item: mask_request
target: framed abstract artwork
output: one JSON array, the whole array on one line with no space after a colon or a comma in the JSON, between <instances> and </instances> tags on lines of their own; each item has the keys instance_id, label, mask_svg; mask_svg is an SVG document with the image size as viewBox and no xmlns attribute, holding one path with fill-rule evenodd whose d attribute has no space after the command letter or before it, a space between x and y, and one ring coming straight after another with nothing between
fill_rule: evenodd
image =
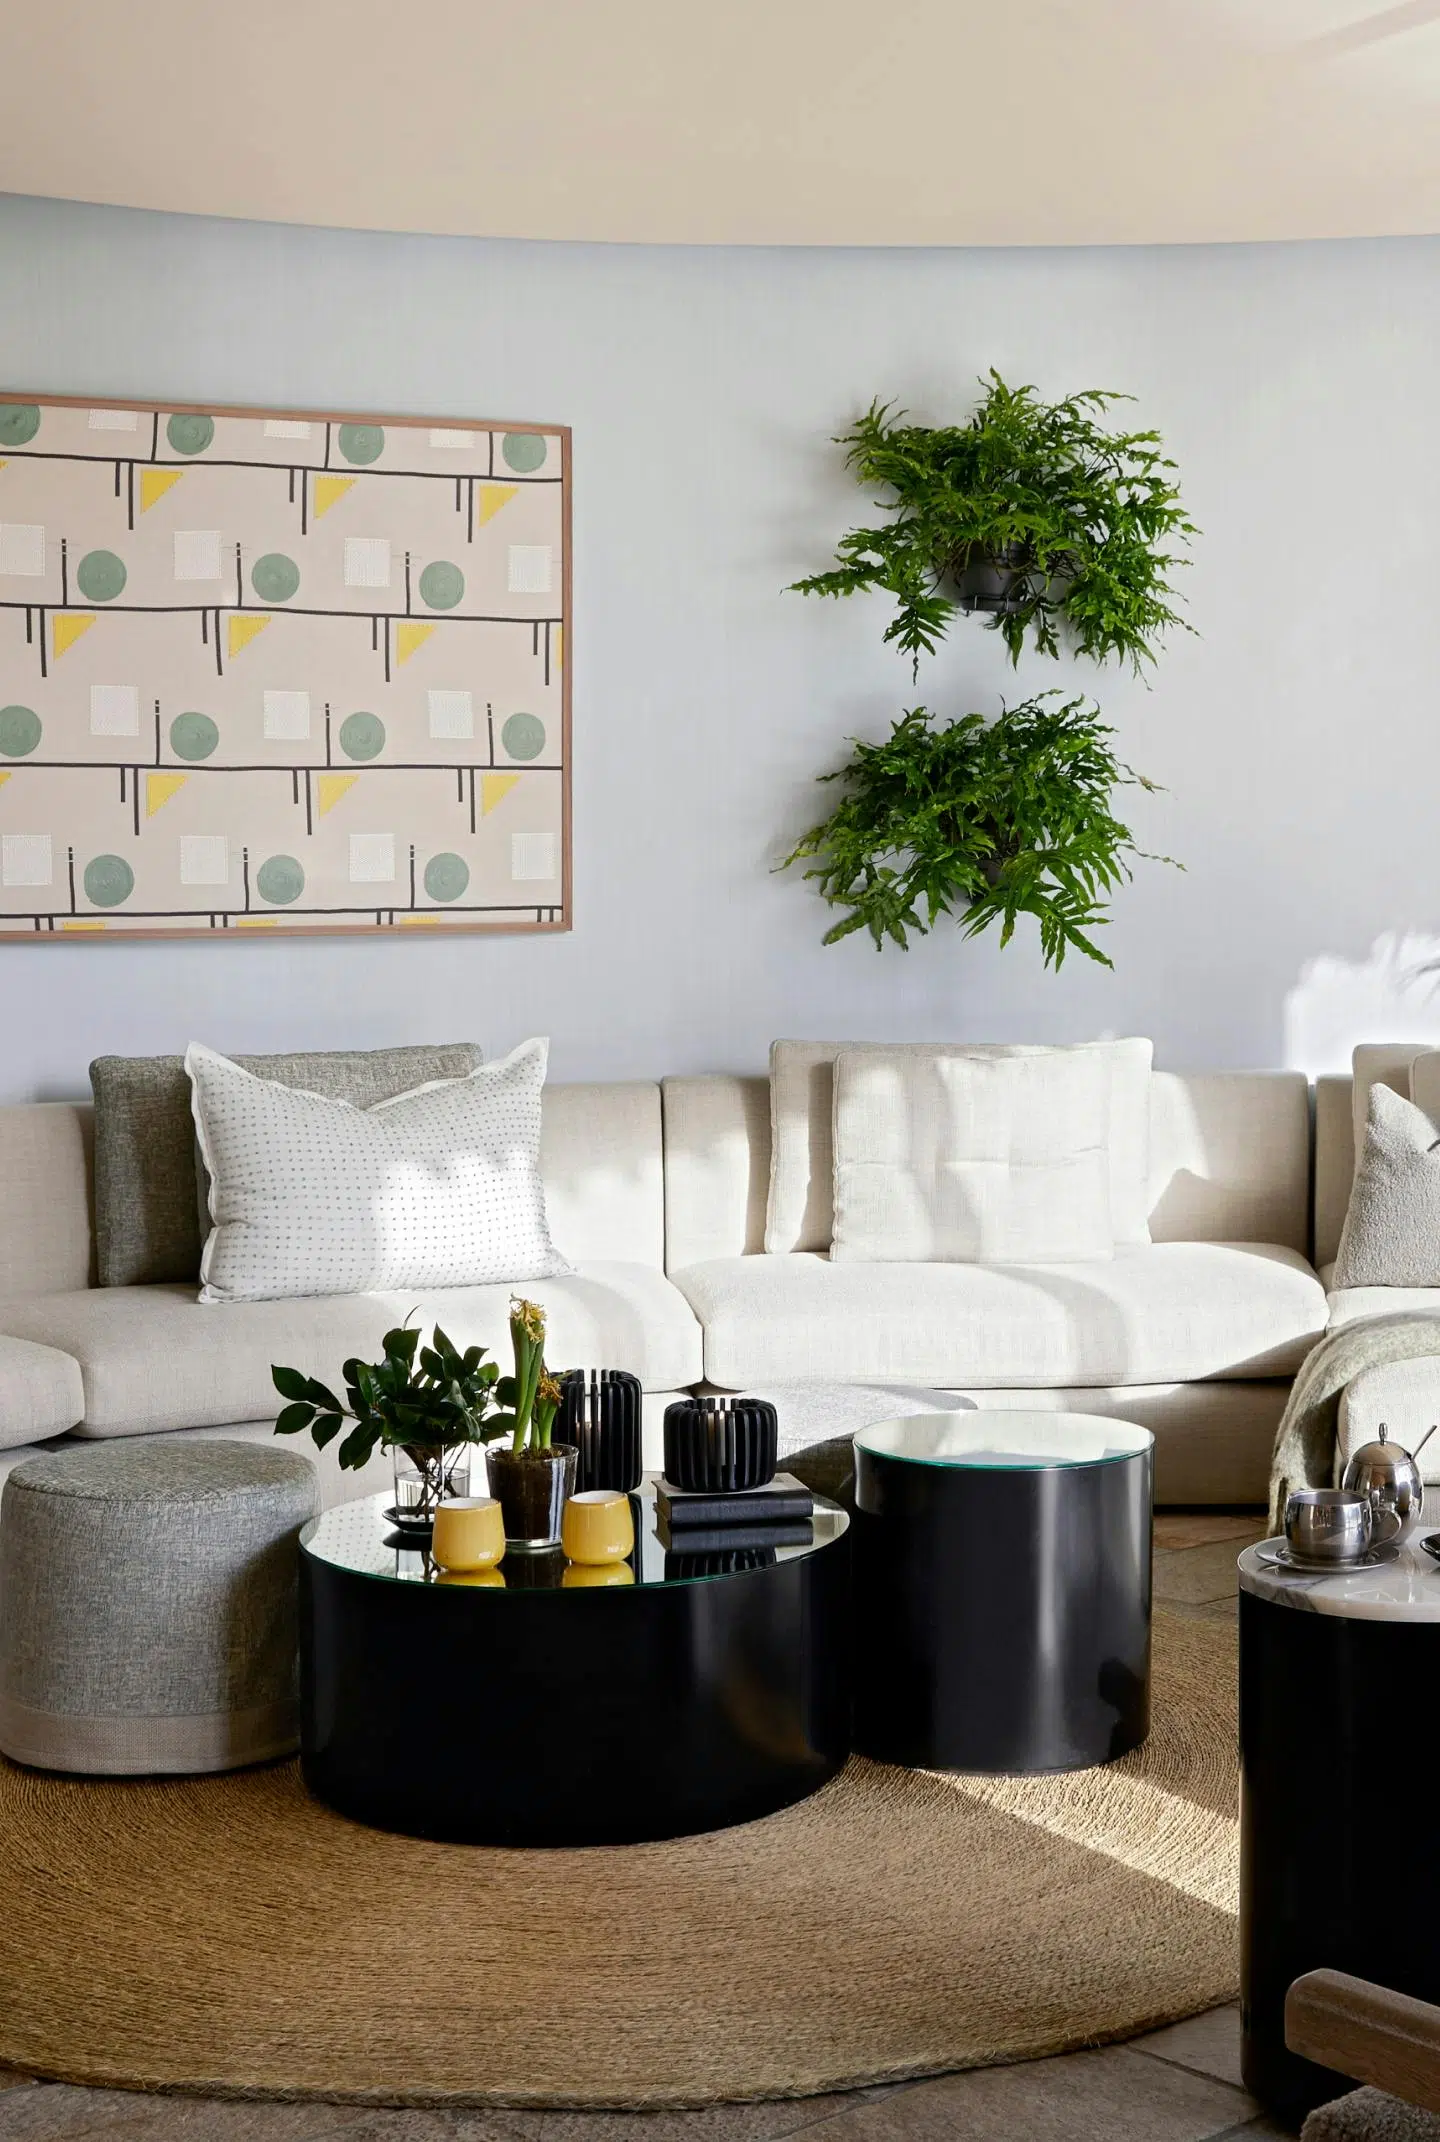
<instances>
[{"instance_id":1,"label":"framed abstract artwork","mask_svg":"<svg viewBox=\"0 0 1440 2142\"><path fill-rule=\"evenodd\" d=\"M561 930L570 927L570 437L567 427L105 402L0 394L0 938L47 939L354 931Z\"/></svg>"}]
</instances>

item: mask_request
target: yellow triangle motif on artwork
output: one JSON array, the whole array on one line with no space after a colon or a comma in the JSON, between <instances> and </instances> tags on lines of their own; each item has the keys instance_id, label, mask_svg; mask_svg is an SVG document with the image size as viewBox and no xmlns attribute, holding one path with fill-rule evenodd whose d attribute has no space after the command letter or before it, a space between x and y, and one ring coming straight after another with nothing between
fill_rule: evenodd
<instances>
[{"instance_id":1,"label":"yellow triangle motif on artwork","mask_svg":"<svg viewBox=\"0 0 1440 2142\"><path fill-rule=\"evenodd\" d=\"M517 493L519 486L485 483L479 489L479 523L483 528Z\"/></svg>"},{"instance_id":2,"label":"yellow triangle motif on artwork","mask_svg":"<svg viewBox=\"0 0 1440 2142\"><path fill-rule=\"evenodd\" d=\"M326 815L355 784L359 777L357 774L320 774L317 779L318 809L321 816Z\"/></svg>"},{"instance_id":3,"label":"yellow triangle motif on artwork","mask_svg":"<svg viewBox=\"0 0 1440 2142\"><path fill-rule=\"evenodd\" d=\"M487 816L517 784L521 777L518 773L485 774L482 778L482 816Z\"/></svg>"},{"instance_id":4,"label":"yellow triangle motif on artwork","mask_svg":"<svg viewBox=\"0 0 1440 2142\"><path fill-rule=\"evenodd\" d=\"M397 664L404 664L435 631L434 625L429 623L401 622L396 626L396 654Z\"/></svg>"},{"instance_id":5,"label":"yellow triangle motif on artwork","mask_svg":"<svg viewBox=\"0 0 1440 2142\"><path fill-rule=\"evenodd\" d=\"M188 775L173 773L149 773L146 780L146 815L151 817L187 783Z\"/></svg>"},{"instance_id":6,"label":"yellow triangle motif on artwork","mask_svg":"<svg viewBox=\"0 0 1440 2142\"><path fill-rule=\"evenodd\" d=\"M141 512L147 511L162 497L180 481L186 471L182 469L167 470L161 469L144 469L141 473Z\"/></svg>"},{"instance_id":7,"label":"yellow triangle motif on artwork","mask_svg":"<svg viewBox=\"0 0 1440 2142\"><path fill-rule=\"evenodd\" d=\"M232 659L271 623L271 616L267 615L233 615L228 620L228 639L229 653Z\"/></svg>"},{"instance_id":8,"label":"yellow triangle motif on artwork","mask_svg":"<svg viewBox=\"0 0 1440 2142\"><path fill-rule=\"evenodd\" d=\"M314 512L317 519L327 513L354 485L357 479L353 477L317 475L314 480Z\"/></svg>"},{"instance_id":9,"label":"yellow triangle motif on artwork","mask_svg":"<svg viewBox=\"0 0 1440 2142\"><path fill-rule=\"evenodd\" d=\"M95 613L60 613L53 618L53 650L56 658L64 654L96 621Z\"/></svg>"},{"instance_id":10,"label":"yellow triangle motif on artwork","mask_svg":"<svg viewBox=\"0 0 1440 2142\"><path fill-rule=\"evenodd\" d=\"M2 785L11 778L10 772L6 771L4 772L0 772L0 785Z\"/></svg>"}]
</instances>

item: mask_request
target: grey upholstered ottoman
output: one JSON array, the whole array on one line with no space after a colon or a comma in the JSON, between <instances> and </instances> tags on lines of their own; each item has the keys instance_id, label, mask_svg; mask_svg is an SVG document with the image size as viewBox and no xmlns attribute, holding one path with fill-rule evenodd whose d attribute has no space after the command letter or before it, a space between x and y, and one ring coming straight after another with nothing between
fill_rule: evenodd
<instances>
[{"instance_id":1,"label":"grey upholstered ottoman","mask_svg":"<svg viewBox=\"0 0 1440 2142\"><path fill-rule=\"evenodd\" d=\"M39 1768L102 1774L191 1773L225 1770L288 1753L297 1740L297 1533L320 1506L316 1474L296 1454L230 1441L111 1441L34 1458L10 1472L0 1496L0 1752Z\"/></svg>"}]
</instances>

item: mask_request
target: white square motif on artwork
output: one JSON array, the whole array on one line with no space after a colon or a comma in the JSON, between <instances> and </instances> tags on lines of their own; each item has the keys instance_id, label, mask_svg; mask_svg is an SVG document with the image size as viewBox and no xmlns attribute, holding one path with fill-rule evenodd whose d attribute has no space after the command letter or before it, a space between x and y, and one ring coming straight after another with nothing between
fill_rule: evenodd
<instances>
[{"instance_id":1,"label":"white square motif on artwork","mask_svg":"<svg viewBox=\"0 0 1440 2142\"><path fill-rule=\"evenodd\" d=\"M391 575L391 547L388 539L371 537L346 537L344 545L344 580L347 587L389 588Z\"/></svg>"},{"instance_id":2,"label":"white square motif on artwork","mask_svg":"<svg viewBox=\"0 0 1440 2142\"><path fill-rule=\"evenodd\" d=\"M7 887L47 887L53 883L52 839L49 834L23 833L7 833L0 837L0 883Z\"/></svg>"},{"instance_id":3,"label":"white square motif on artwork","mask_svg":"<svg viewBox=\"0 0 1440 2142\"><path fill-rule=\"evenodd\" d=\"M140 729L140 700L138 687L134 685L97 684L90 687L90 733L96 736L138 736Z\"/></svg>"},{"instance_id":4,"label":"white square motif on artwork","mask_svg":"<svg viewBox=\"0 0 1440 2142\"><path fill-rule=\"evenodd\" d=\"M550 593L552 585L552 551L550 545L510 545L508 556L508 588L510 593Z\"/></svg>"},{"instance_id":5,"label":"white square motif on artwork","mask_svg":"<svg viewBox=\"0 0 1440 2142\"><path fill-rule=\"evenodd\" d=\"M177 582L213 582L221 579L221 533L217 530L180 530L173 534L174 577Z\"/></svg>"},{"instance_id":6,"label":"white square motif on artwork","mask_svg":"<svg viewBox=\"0 0 1440 2142\"><path fill-rule=\"evenodd\" d=\"M511 837L511 881L550 881L556 877L557 836L551 831L514 832Z\"/></svg>"},{"instance_id":7,"label":"white square motif on artwork","mask_svg":"<svg viewBox=\"0 0 1440 2142\"><path fill-rule=\"evenodd\" d=\"M45 568L46 543L44 525L9 523L0 521L0 574L34 577L44 576Z\"/></svg>"},{"instance_id":8,"label":"white square motif on artwork","mask_svg":"<svg viewBox=\"0 0 1440 2142\"><path fill-rule=\"evenodd\" d=\"M449 689L432 690L428 692L429 733L432 738L461 740L473 738L474 733L473 695L469 690Z\"/></svg>"},{"instance_id":9,"label":"white square motif on artwork","mask_svg":"<svg viewBox=\"0 0 1440 2142\"><path fill-rule=\"evenodd\" d=\"M356 833L349 836L349 878L352 883L391 883L395 877L395 836L391 833Z\"/></svg>"},{"instance_id":10,"label":"white square motif on artwork","mask_svg":"<svg viewBox=\"0 0 1440 2142\"><path fill-rule=\"evenodd\" d=\"M310 738L311 728L310 695L307 691L283 690L266 690L263 695L263 722L265 739L276 741L297 741Z\"/></svg>"},{"instance_id":11,"label":"white square motif on artwork","mask_svg":"<svg viewBox=\"0 0 1440 2142\"><path fill-rule=\"evenodd\" d=\"M482 434L470 430L447 428L431 428L429 435L429 442L432 450L449 451L468 451L476 446Z\"/></svg>"},{"instance_id":12,"label":"white square motif on artwork","mask_svg":"<svg viewBox=\"0 0 1440 2142\"><path fill-rule=\"evenodd\" d=\"M276 439L309 440L313 426L307 421L295 420L267 419L264 424L264 436Z\"/></svg>"},{"instance_id":13,"label":"white square motif on artwork","mask_svg":"<svg viewBox=\"0 0 1440 2142\"><path fill-rule=\"evenodd\" d=\"M181 883L188 886L223 886L229 883L229 843L226 835L205 834L179 836L179 863Z\"/></svg>"},{"instance_id":14,"label":"white square motif on artwork","mask_svg":"<svg viewBox=\"0 0 1440 2142\"><path fill-rule=\"evenodd\" d=\"M139 412L132 409L92 408L89 413L88 429L99 432L134 433L138 427Z\"/></svg>"}]
</instances>

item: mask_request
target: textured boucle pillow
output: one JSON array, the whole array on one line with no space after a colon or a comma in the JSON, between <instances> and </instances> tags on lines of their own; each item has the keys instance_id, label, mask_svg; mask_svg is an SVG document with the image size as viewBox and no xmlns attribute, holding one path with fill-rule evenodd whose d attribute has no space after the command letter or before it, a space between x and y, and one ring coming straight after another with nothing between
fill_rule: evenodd
<instances>
[{"instance_id":1,"label":"textured boucle pillow","mask_svg":"<svg viewBox=\"0 0 1440 2142\"><path fill-rule=\"evenodd\" d=\"M186 1054L198 1141L210 1179L211 1230L201 1259L202 1301L227 1302L520 1282L573 1271L551 1242L539 1165L541 1100L549 1044L538 1038L461 1078L431 1083L366 1109L257 1077L215 1052L193 1043Z\"/></svg>"},{"instance_id":2,"label":"textured boucle pillow","mask_svg":"<svg viewBox=\"0 0 1440 2142\"><path fill-rule=\"evenodd\" d=\"M1425 1111L1377 1081L1370 1089L1364 1142L1358 1159L1333 1277L1334 1288L1440 1286L1440 1133Z\"/></svg>"}]
</instances>

